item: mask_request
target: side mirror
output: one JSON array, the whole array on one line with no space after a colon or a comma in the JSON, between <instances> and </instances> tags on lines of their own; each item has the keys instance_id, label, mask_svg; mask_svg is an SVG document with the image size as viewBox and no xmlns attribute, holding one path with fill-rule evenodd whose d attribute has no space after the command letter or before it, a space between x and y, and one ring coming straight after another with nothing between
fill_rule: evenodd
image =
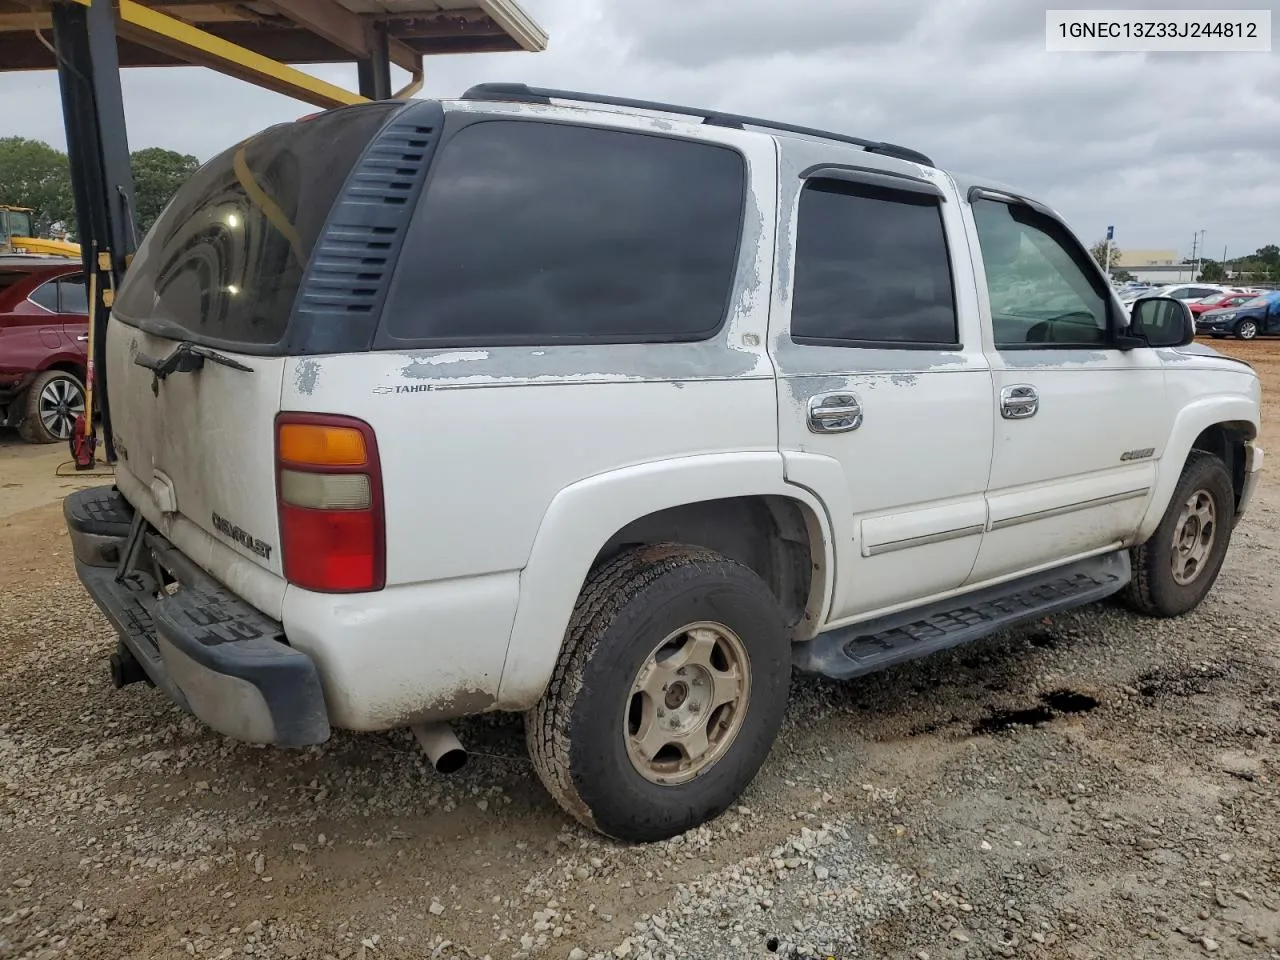
<instances>
[{"instance_id":1,"label":"side mirror","mask_svg":"<svg viewBox=\"0 0 1280 960\"><path fill-rule=\"evenodd\" d=\"M1149 297L1137 300L1133 305L1128 333L1130 337L1140 338L1150 347L1177 347L1192 343L1195 338L1194 318L1188 306L1181 301L1168 297Z\"/></svg>"}]
</instances>

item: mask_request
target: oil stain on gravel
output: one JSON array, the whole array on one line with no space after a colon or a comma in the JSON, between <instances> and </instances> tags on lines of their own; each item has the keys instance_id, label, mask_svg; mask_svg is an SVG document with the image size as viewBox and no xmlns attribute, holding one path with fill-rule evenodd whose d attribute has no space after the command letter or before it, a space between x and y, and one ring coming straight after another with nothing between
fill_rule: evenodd
<instances>
[{"instance_id":1,"label":"oil stain on gravel","mask_svg":"<svg viewBox=\"0 0 1280 960\"><path fill-rule=\"evenodd\" d=\"M1028 708L994 711L973 725L973 734L986 735L998 733L1022 726L1038 726L1062 716L1090 712L1100 704L1094 697L1067 689L1059 689L1041 695L1039 704Z\"/></svg>"}]
</instances>

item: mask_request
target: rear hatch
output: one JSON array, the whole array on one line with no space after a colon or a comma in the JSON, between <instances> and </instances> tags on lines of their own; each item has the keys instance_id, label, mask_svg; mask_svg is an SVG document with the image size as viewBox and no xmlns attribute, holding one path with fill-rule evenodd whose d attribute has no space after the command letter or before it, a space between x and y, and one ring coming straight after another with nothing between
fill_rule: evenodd
<instances>
[{"instance_id":1,"label":"rear hatch","mask_svg":"<svg viewBox=\"0 0 1280 960\"><path fill-rule=\"evenodd\" d=\"M107 390L118 458L116 483L127 498L187 555L266 614L278 617L284 591L275 487L274 419L279 409L293 311L314 248L338 196L374 135L401 104L383 103L340 109L306 120L272 127L210 160L178 191L141 244L119 293L107 334Z\"/></svg>"}]
</instances>

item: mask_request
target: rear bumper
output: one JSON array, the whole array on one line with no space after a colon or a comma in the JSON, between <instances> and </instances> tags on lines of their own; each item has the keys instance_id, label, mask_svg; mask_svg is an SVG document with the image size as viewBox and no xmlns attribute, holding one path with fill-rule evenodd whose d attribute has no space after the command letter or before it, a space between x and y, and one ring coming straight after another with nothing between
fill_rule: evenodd
<instances>
[{"instance_id":1,"label":"rear bumper","mask_svg":"<svg viewBox=\"0 0 1280 960\"><path fill-rule=\"evenodd\" d=\"M134 560L122 577L117 573L122 558L129 549L134 510L112 487L99 487L74 493L64 501L64 513L81 581L155 685L184 708L221 733L244 741L299 746L323 742L331 733L321 681L312 658L285 643L283 629L199 570L158 533L144 524Z\"/></svg>"}]
</instances>

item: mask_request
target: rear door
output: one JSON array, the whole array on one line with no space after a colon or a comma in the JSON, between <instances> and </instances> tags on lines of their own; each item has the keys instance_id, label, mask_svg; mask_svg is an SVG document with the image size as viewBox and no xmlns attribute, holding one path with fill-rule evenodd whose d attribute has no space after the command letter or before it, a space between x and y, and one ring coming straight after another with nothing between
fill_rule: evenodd
<instances>
[{"instance_id":1,"label":"rear door","mask_svg":"<svg viewBox=\"0 0 1280 960\"><path fill-rule=\"evenodd\" d=\"M829 619L847 621L959 589L974 566L986 523L985 491L992 451L992 381L981 338L972 270L964 257L964 228L947 178L899 160L805 143L787 143L781 167L782 201L770 344L778 379L779 442L789 481L823 493L837 533L837 584Z\"/></svg>"},{"instance_id":2,"label":"rear door","mask_svg":"<svg viewBox=\"0 0 1280 960\"><path fill-rule=\"evenodd\" d=\"M311 120L271 127L204 164L181 188L141 244L117 298L107 332L107 390L118 457L117 485L134 505L192 559L267 614L278 617L283 594L274 472L274 418L279 408L293 308L318 236L352 169L394 105L382 104L331 111ZM171 363L185 343L214 353L194 370Z\"/></svg>"},{"instance_id":3,"label":"rear door","mask_svg":"<svg viewBox=\"0 0 1280 960\"><path fill-rule=\"evenodd\" d=\"M58 294L58 308L64 338L83 362L87 356L88 324L88 309L87 288L83 274L77 273L60 278L56 281Z\"/></svg>"}]
</instances>

